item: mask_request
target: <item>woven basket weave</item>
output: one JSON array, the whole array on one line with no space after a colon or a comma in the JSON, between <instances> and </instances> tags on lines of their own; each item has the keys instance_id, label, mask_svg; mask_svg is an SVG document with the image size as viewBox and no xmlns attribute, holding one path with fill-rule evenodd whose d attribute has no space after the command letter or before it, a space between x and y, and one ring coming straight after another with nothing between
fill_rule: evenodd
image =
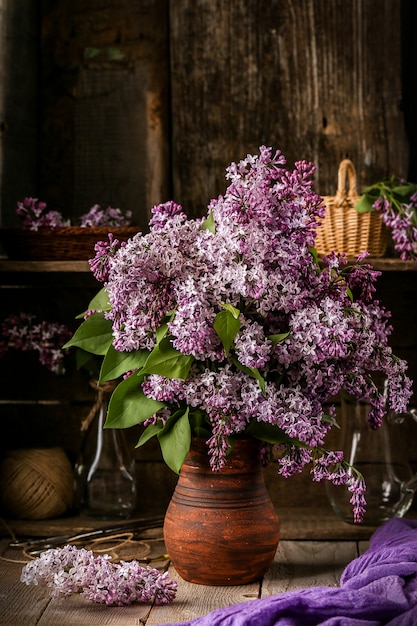
<instances>
[{"instance_id":1,"label":"woven basket weave","mask_svg":"<svg viewBox=\"0 0 417 626\"><path fill-rule=\"evenodd\" d=\"M94 246L99 241L108 241L108 233L113 233L114 237L120 241L125 241L140 231L137 226L118 227L88 227L70 226L52 229L43 229L36 231L32 231L21 228L6 228L0 229L1 242L9 258L13 260L87 260L95 256Z\"/></svg>"},{"instance_id":2,"label":"woven basket weave","mask_svg":"<svg viewBox=\"0 0 417 626\"><path fill-rule=\"evenodd\" d=\"M356 182L356 173L353 163L347 159L343 159L339 166L337 191L335 196L323 196L323 202L326 207L326 213L321 225L317 228L316 249L319 254L327 255L332 251L344 253L348 256L355 256L367 250L372 257L384 257L388 242L388 230L377 211L362 213L358 213L353 206L359 201L360 197L357 193Z\"/></svg>"}]
</instances>

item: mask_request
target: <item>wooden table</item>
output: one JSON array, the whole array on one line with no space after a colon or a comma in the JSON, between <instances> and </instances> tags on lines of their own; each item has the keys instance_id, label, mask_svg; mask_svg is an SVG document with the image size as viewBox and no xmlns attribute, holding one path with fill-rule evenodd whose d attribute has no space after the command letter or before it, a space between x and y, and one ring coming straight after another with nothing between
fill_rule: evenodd
<instances>
[{"instance_id":1,"label":"wooden table","mask_svg":"<svg viewBox=\"0 0 417 626\"><path fill-rule=\"evenodd\" d=\"M344 567L366 549L374 528L349 525L340 521L331 513L315 510L294 509L280 513L281 527L281 538L274 562L262 581L247 585L230 587L210 587L189 583L181 579L167 560L155 561L152 566L169 569L170 575L179 582L176 600L169 606L154 606L137 604L119 608L95 604L76 596L64 599L52 599L46 589L25 585L20 582L22 563L12 561L24 561L23 553L19 549L9 547L10 533L4 527L0 544L0 626L54 626L71 625L75 626L110 625L148 626L167 623L178 623L202 616L217 608L302 588L325 585L337 586ZM18 537L31 534L41 536L61 533L68 524L77 531L85 529L89 524L77 518L73 520L59 520L42 523L7 521L10 530ZM143 542L150 546L150 556L162 555L164 551L161 527L143 532Z\"/></svg>"}]
</instances>

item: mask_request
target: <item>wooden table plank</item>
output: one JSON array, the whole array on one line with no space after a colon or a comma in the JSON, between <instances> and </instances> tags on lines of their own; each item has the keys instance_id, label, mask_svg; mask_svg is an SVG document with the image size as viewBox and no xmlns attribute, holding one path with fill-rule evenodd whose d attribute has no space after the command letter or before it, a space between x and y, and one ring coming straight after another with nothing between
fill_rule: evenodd
<instances>
[{"instance_id":1,"label":"wooden table plank","mask_svg":"<svg viewBox=\"0 0 417 626\"><path fill-rule=\"evenodd\" d=\"M76 595L70 597L59 599L52 599L37 624L39 626L56 626L60 625L71 626L112 625L127 626L147 624L147 618L151 609L150 605L136 603L128 606L118 607L108 607L102 604L98 604L82 598Z\"/></svg>"},{"instance_id":2,"label":"wooden table plank","mask_svg":"<svg viewBox=\"0 0 417 626\"><path fill-rule=\"evenodd\" d=\"M237 587L208 587L187 583L176 576L179 583L178 596L172 605L165 607L154 607L145 626L152 626L165 623L177 623L205 615L218 608L256 599L261 596L265 597L298 589L320 586L338 586L341 573L348 563L359 555L356 541L340 542L306 541L281 541L272 566L265 576L261 585L254 584ZM171 567L171 574L176 575Z\"/></svg>"},{"instance_id":3,"label":"wooden table plank","mask_svg":"<svg viewBox=\"0 0 417 626\"><path fill-rule=\"evenodd\" d=\"M147 605L136 604L128 607L109 607L95 604L76 596L64 599L52 599L46 589L23 585L20 581L22 563L11 563L0 560L0 626L18 626L22 625L57 626L64 623L73 626L88 626L96 624L151 626L167 623L178 623L202 616L218 608L254 600L262 593L262 597L297 589L324 585L337 586L341 572L347 564L365 550L369 544L368 537L371 533L370 529L358 529L334 520L327 520L328 527L323 530L323 517L314 526L309 513L310 522L306 515L296 515L297 524L293 525L291 516L282 520L285 536L304 537L300 539L281 539L274 562L261 584L227 587L216 587L192 584L182 580L171 565L169 574L178 581L178 591L176 599L171 605L151 607ZM21 550L8 548L10 537L0 540L0 554L10 558L23 560ZM161 555L161 529L153 529L145 541L150 541L153 535L152 551ZM335 536L333 540L311 540L306 538L315 533L315 537L325 537L333 532ZM22 524L15 529L21 532L31 530ZM346 527L345 539L339 540L342 528ZM63 529L47 527L47 531ZM153 566L165 566L163 561Z\"/></svg>"},{"instance_id":4,"label":"wooden table plank","mask_svg":"<svg viewBox=\"0 0 417 626\"><path fill-rule=\"evenodd\" d=\"M290 541L282 541L279 545L273 564L264 578L262 589L262 597L297 589L320 586L338 586L341 573L348 563L358 556L357 542Z\"/></svg>"},{"instance_id":5,"label":"wooden table plank","mask_svg":"<svg viewBox=\"0 0 417 626\"><path fill-rule=\"evenodd\" d=\"M169 572L172 578L178 581L178 590L176 598L172 604L165 606L154 606L147 621L145 626L153 626L166 623L178 623L203 616L215 609L249 601L259 597L260 591L260 582L239 586L209 586L190 583L181 579L171 565Z\"/></svg>"},{"instance_id":6,"label":"wooden table plank","mask_svg":"<svg viewBox=\"0 0 417 626\"><path fill-rule=\"evenodd\" d=\"M20 551L12 550L8 549L8 540L0 540L0 547L0 626L15 626L24 624L26 626L37 625L40 616L50 602L50 595L48 590L34 586L24 586L20 581L20 577L23 565L23 558ZM2 559L19 560L22 562L13 562Z\"/></svg>"},{"instance_id":7,"label":"wooden table plank","mask_svg":"<svg viewBox=\"0 0 417 626\"><path fill-rule=\"evenodd\" d=\"M368 541L361 541L359 542L358 543L358 550L360 555L361 555L369 548L370 544L370 542Z\"/></svg>"}]
</instances>

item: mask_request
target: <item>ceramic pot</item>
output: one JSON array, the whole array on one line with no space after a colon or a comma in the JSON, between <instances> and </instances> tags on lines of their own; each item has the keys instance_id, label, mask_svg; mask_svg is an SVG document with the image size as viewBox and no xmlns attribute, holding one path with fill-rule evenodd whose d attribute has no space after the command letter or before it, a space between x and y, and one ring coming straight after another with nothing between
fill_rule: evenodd
<instances>
[{"instance_id":1,"label":"ceramic pot","mask_svg":"<svg viewBox=\"0 0 417 626\"><path fill-rule=\"evenodd\" d=\"M260 579L271 565L274 558L279 540L279 520L265 485L260 457L260 443L252 439L237 440L233 450L221 471L215 473L210 469L206 441L200 438L193 438L190 451L182 467L177 484L165 516L164 527L164 540L172 563L180 576L190 582L208 585L240 585L250 583Z\"/></svg>"}]
</instances>

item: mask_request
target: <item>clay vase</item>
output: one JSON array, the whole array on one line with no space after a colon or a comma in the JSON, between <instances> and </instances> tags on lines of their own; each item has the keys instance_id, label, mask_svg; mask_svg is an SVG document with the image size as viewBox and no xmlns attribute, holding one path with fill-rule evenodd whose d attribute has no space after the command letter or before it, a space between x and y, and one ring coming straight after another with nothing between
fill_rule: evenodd
<instances>
[{"instance_id":1,"label":"clay vase","mask_svg":"<svg viewBox=\"0 0 417 626\"><path fill-rule=\"evenodd\" d=\"M217 586L246 584L257 581L266 573L274 558L280 537L279 520L265 485L260 457L260 443L252 439L238 439L222 471L214 472L210 469L206 443L203 438L192 438L191 448L182 467L176 487L166 513L164 523L164 541L172 563L177 572L183 579L194 583Z\"/></svg>"}]
</instances>

